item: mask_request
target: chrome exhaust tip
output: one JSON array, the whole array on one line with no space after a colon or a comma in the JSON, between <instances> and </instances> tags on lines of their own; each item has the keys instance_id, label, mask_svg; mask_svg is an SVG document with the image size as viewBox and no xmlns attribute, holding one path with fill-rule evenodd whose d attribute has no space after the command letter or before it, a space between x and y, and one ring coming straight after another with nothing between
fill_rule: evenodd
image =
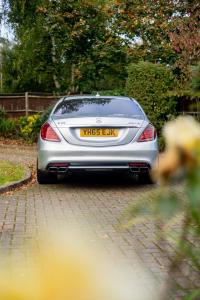
<instances>
[{"instance_id":1,"label":"chrome exhaust tip","mask_svg":"<svg viewBox=\"0 0 200 300\"><path fill-rule=\"evenodd\" d=\"M47 168L47 171L57 173L65 173L69 170L68 169L69 164L67 163L50 163Z\"/></svg>"}]
</instances>

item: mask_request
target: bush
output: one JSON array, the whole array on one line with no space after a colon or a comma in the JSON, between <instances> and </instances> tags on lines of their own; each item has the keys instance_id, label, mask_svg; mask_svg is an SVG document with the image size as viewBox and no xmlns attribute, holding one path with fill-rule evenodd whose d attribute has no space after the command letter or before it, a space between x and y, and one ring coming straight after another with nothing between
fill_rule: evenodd
<instances>
[{"instance_id":1,"label":"bush","mask_svg":"<svg viewBox=\"0 0 200 300\"><path fill-rule=\"evenodd\" d=\"M199 61L197 65L192 67L192 78L190 83L190 87L193 88L191 89L197 92L200 92L200 63Z\"/></svg>"},{"instance_id":2,"label":"bush","mask_svg":"<svg viewBox=\"0 0 200 300\"><path fill-rule=\"evenodd\" d=\"M16 138L18 135L18 129L19 129L18 125L18 121L14 119L7 119L7 116L5 111L4 110L0 110L0 137L7 138Z\"/></svg>"},{"instance_id":3,"label":"bush","mask_svg":"<svg viewBox=\"0 0 200 300\"><path fill-rule=\"evenodd\" d=\"M0 108L0 120L7 118L6 117L6 112L4 111L5 110Z\"/></svg>"},{"instance_id":4,"label":"bush","mask_svg":"<svg viewBox=\"0 0 200 300\"><path fill-rule=\"evenodd\" d=\"M19 122L20 132L20 136L26 141L30 143L36 142L41 125L41 115L39 114L35 114L35 115L20 117Z\"/></svg>"},{"instance_id":5,"label":"bush","mask_svg":"<svg viewBox=\"0 0 200 300\"><path fill-rule=\"evenodd\" d=\"M170 69L165 66L159 64L155 64L148 62L141 62L129 65L128 70L128 77L126 85L126 91L128 95L134 98L139 101L151 121L156 127L159 134L164 123L174 115L176 114L176 102L173 97L166 96L167 93L175 87L175 79Z\"/></svg>"},{"instance_id":6,"label":"bush","mask_svg":"<svg viewBox=\"0 0 200 300\"><path fill-rule=\"evenodd\" d=\"M16 120L10 119L0 119L0 136L6 138L16 138L18 134L18 122Z\"/></svg>"},{"instance_id":7,"label":"bush","mask_svg":"<svg viewBox=\"0 0 200 300\"><path fill-rule=\"evenodd\" d=\"M52 106L48 107L43 113L44 114L37 114L29 116L24 116L19 118L19 120L13 119L8 119L5 112L2 110L0 110L0 137L7 138L20 138L24 139L27 143L32 143L36 142L42 124L46 122L52 109Z\"/></svg>"}]
</instances>

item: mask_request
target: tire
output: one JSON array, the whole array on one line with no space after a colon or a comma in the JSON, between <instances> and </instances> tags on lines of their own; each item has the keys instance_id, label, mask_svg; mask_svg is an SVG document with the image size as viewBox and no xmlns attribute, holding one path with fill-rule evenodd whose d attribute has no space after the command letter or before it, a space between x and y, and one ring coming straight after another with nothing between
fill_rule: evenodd
<instances>
[{"instance_id":1,"label":"tire","mask_svg":"<svg viewBox=\"0 0 200 300\"><path fill-rule=\"evenodd\" d=\"M143 184L153 184L155 183L151 177L150 173L148 172L143 173L139 174L139 181Z\"/></svg>"},{"instance_id":2,"label":"tire","mask_svg":"<svg viewBox=\"0 0 200 300\"><path fill-rule=\"evenodd\" d=\"M56 183L57 181L57 174L45 172L40 170L37 167L37 180L39 184L49 184Z\"/></svg>"}]
</instances>

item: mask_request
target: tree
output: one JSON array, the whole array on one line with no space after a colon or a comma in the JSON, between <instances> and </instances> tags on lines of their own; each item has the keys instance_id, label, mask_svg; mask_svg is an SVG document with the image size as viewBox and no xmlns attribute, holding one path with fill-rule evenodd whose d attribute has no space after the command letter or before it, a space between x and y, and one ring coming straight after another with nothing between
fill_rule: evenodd
<instances>
[{"instance_id":1,"label":"tree","mask_svg":"<svg viewBox=\"0 0 200 300\"><path fill-rule=\"evenodd\" d=\"M124 83L126 56L126 52L119 37L115 36L110 30L107 25L107 16L103 1L69 1L59 0L61 1L38 0L33 3L30 1L21 0L17 2L8 0L10 9L7 14L16 34L17 39L18 59L20 77L18 89L47 90L79 92L79 90L92 89L98 88L102 86L110 88L114 83L112 78L113 70L115 75L115 86Z\"/></svg>"},{"instance_id":2,"label":"tree","mask_svg":"<svg viewBox=\"0 0 200 300\"><path fill-rule=\"evenodd\" d=\"M180 68L187 79L191 78L191 74L189 71L188 67L196 63L200 56L200 26L199 28L200 20L200 3L196 1L185 1L183 6L185 12L182 18L176 18L172 23L172 28L169 34L170 40L174 49L178 55L178 59L176 61L176 67Z\"/></svg>"},{"instance_id":3,"label":"tree","mask_svg":"<svg viewBox=\"0 0 200 300\"><path fill-rule=\"evenodd\" d=\"M188 78L188 66L195 62L198 58L200 54L200 33L199 29L200 13L200 4L198 0L167 0L146 0L142 1L136 0L113 0L110 10L110 14L112 17L113 27L118 34L122 35L126 38L129 45L129 52L134 57L135 63L142 58L142 59L154 62L161 62L167 64L172 65L176 73L181 73Z\"/></svg>"}]
</instances>

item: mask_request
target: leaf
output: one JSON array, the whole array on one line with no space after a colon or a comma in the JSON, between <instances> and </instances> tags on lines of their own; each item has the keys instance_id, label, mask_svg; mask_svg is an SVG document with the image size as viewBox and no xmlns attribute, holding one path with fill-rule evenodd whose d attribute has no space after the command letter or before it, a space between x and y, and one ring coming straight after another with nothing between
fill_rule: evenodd
<instances>
[{"instance_id":1,"label":"leaf","mask_svg":"<svg viewBox=\"0 0 200 300\"><path fill-rule=\"evenodd\" d=\"M162 197L158 198L156 209L156 212L161 215L164 219L171 219L179 210L181 206L181 205L178 198L177 197L176 193L172 192L168 193L166 190L166 193L160 196Z\"/></svg>"},{"instance_id":2,"label":"leaf","mask_svg":"<svg viewBox=\"0 0 200 300\"><path fill-rule=\"evenodd\" d=\"M198 300L200 295L200 289L195 289L197 290L194 290L185 297L184 296L184 300Z\"/></svg>"}]
</instances>

